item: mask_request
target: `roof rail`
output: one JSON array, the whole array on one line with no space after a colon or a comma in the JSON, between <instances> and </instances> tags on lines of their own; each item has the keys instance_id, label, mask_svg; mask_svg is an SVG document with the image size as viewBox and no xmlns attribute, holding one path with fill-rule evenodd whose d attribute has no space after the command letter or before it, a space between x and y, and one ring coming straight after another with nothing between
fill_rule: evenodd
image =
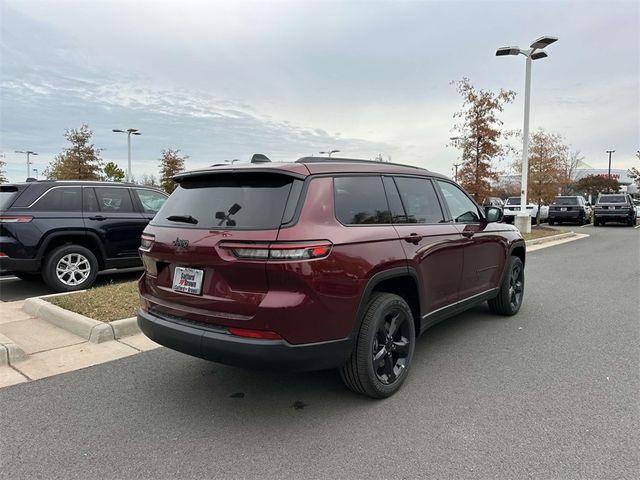
<instances>
[{"instance_id":1,"label":"roof rail","mask_svg":"<svg viewBox=\"0 0 640 480\"><path fill-rule=\"evenodd\" d=\"M303 157L295 161L295 163L360 163L369 164L388 165L399 166L418 169L425 170L424 168L412 165L403 164L390 162L382 162L374 160L360 159L341 158L333 157Z\"/></svg>"}]
</instances>

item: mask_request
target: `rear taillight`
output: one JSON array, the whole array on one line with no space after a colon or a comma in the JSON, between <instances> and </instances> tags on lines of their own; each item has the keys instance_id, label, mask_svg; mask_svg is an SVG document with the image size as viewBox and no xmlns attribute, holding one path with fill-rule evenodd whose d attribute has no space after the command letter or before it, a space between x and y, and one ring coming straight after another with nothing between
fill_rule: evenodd
<instances>
[{"instance_id":1,"label":"rear taillight","mask_svg":"<svg viewBox=\"0 0 640 480\"><path fill-rule=\"evenodd\" d=\"M155 236L151 234L142 234L141 239L140 251L141 250L147 252L149 252L155 240Z\"/></svg>"},{"instance_id":2,"label":"rear taillight","mask_svg":"<svg viewBox=\"0 0 640 480\"><path fill-rule=\"evenodd\" d=\"M31 216L0 216L0 223L27 223L32 221L33 217Z\"/></svg>"},{"instance_id":3,"label":"rear taillight","mask_svg":"<svg viewBox=\"0 0 640 480\"><path fill-rule=\"evenodd\" d=\"M258 330L239 328L229 328L228 332L232 335L240 337L247 338L266 340L281 340L282 338L280 335L272 331Z\"/></svg>"},{"instance_id":4,"label":"rear taillight","mask_svg":"<svg viewBox=\"0 0 640 480\"><path fill-rule=\"evenodd\" d=\"M224 243L219 246L230 251L236 258L243 259L283 261L310 260L327 257L331 251L332 245L330 242L318 242L306 243L283 243L261 244Z\"/></svg>"}]
</instances>

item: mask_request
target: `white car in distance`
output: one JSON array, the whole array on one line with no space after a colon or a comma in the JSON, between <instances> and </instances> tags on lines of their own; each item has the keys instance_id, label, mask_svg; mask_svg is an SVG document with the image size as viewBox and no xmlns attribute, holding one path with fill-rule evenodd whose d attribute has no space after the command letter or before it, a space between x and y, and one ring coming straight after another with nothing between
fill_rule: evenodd
<instances>
[{"instance_id":1,"label":"white car in distance","mask_svg":"<svg viewBox=\"0 0 640 480\"><path fill-rule=\"evenodd\" d=\"M508 197L505 203L503 217L505 223L514 223L514 217L520 212L521 198L519 197ZM538 212L538 205L530 202L526 204L526 209L531 217L531 223L535 225ZM541 205L540 214L540 222L546 221L548 220L549 208L547 205Z\"/></svg>"}]
</instances>

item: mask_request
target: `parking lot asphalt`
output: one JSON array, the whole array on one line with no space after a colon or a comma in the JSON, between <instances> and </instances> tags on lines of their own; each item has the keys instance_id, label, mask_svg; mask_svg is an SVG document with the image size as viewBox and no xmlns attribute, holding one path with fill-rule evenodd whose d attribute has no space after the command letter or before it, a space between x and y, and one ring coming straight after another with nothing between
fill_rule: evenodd
<instances>
[{"instance_id":1,"label":"parking lot asphalt","mask_svg":"<svg viewBox=\"0 0 640 480\"><path fill-rule=\"evenodd\" d=\"M484 305L442 323L427 332L418 343L410 377L399 393L387 400L375 401L347 392L335 372L288 374L244 370L205 362L163 348L94 367L0 390L0 478L482 478L603 478L637 478L640 471L639 352L640 230L627 227L587 227L590 237L528 254L525 301L520 314L511 318L492 316Z\"/></svg>"}]
</instances>

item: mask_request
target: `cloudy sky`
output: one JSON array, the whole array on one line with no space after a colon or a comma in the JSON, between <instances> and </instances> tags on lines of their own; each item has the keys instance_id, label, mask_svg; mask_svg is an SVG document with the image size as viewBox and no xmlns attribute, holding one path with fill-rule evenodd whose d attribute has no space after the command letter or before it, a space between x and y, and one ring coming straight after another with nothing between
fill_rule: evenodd
<instances>
[{"instance_id":1,"label":"cloudy sky","mask_svg":"<svg viewBox=\"0 0 640 480\"><path fill-rule=\"evenodd\" d=\"M494 57L496 47L511 45L525 46L542 35L558 36L560 41L548 48L549 58L533 63L531 126L558 133L594 167L607 167L606 150L614 149L613 168L639 166L633 155L640 147L640 1L412 1L258 1L250 2L66 0L0 0L0 146L10 181L23 180L26 173L25 158L14 150L38 151L34 166L42 172L50 160L65 147L64 129L87 123L94 132L95 144L104 149L103 158L126 166L126 136L110 132L114 128L139 128L143 135L133 138L134 174L156 173L157 159L164 148L178 148L190 156L186 166L193 168L261 152L276 160L291 160L333 147L348 157L370 158L380 153L399 162L415 164L449 175L458 152L447 146L453 124L452 115L462 103L450 82L466 76L480 89L513 89L519 94L502 116L507 129L521 129L523 115L524 57Z\"/></svg>"}]
</instances>

